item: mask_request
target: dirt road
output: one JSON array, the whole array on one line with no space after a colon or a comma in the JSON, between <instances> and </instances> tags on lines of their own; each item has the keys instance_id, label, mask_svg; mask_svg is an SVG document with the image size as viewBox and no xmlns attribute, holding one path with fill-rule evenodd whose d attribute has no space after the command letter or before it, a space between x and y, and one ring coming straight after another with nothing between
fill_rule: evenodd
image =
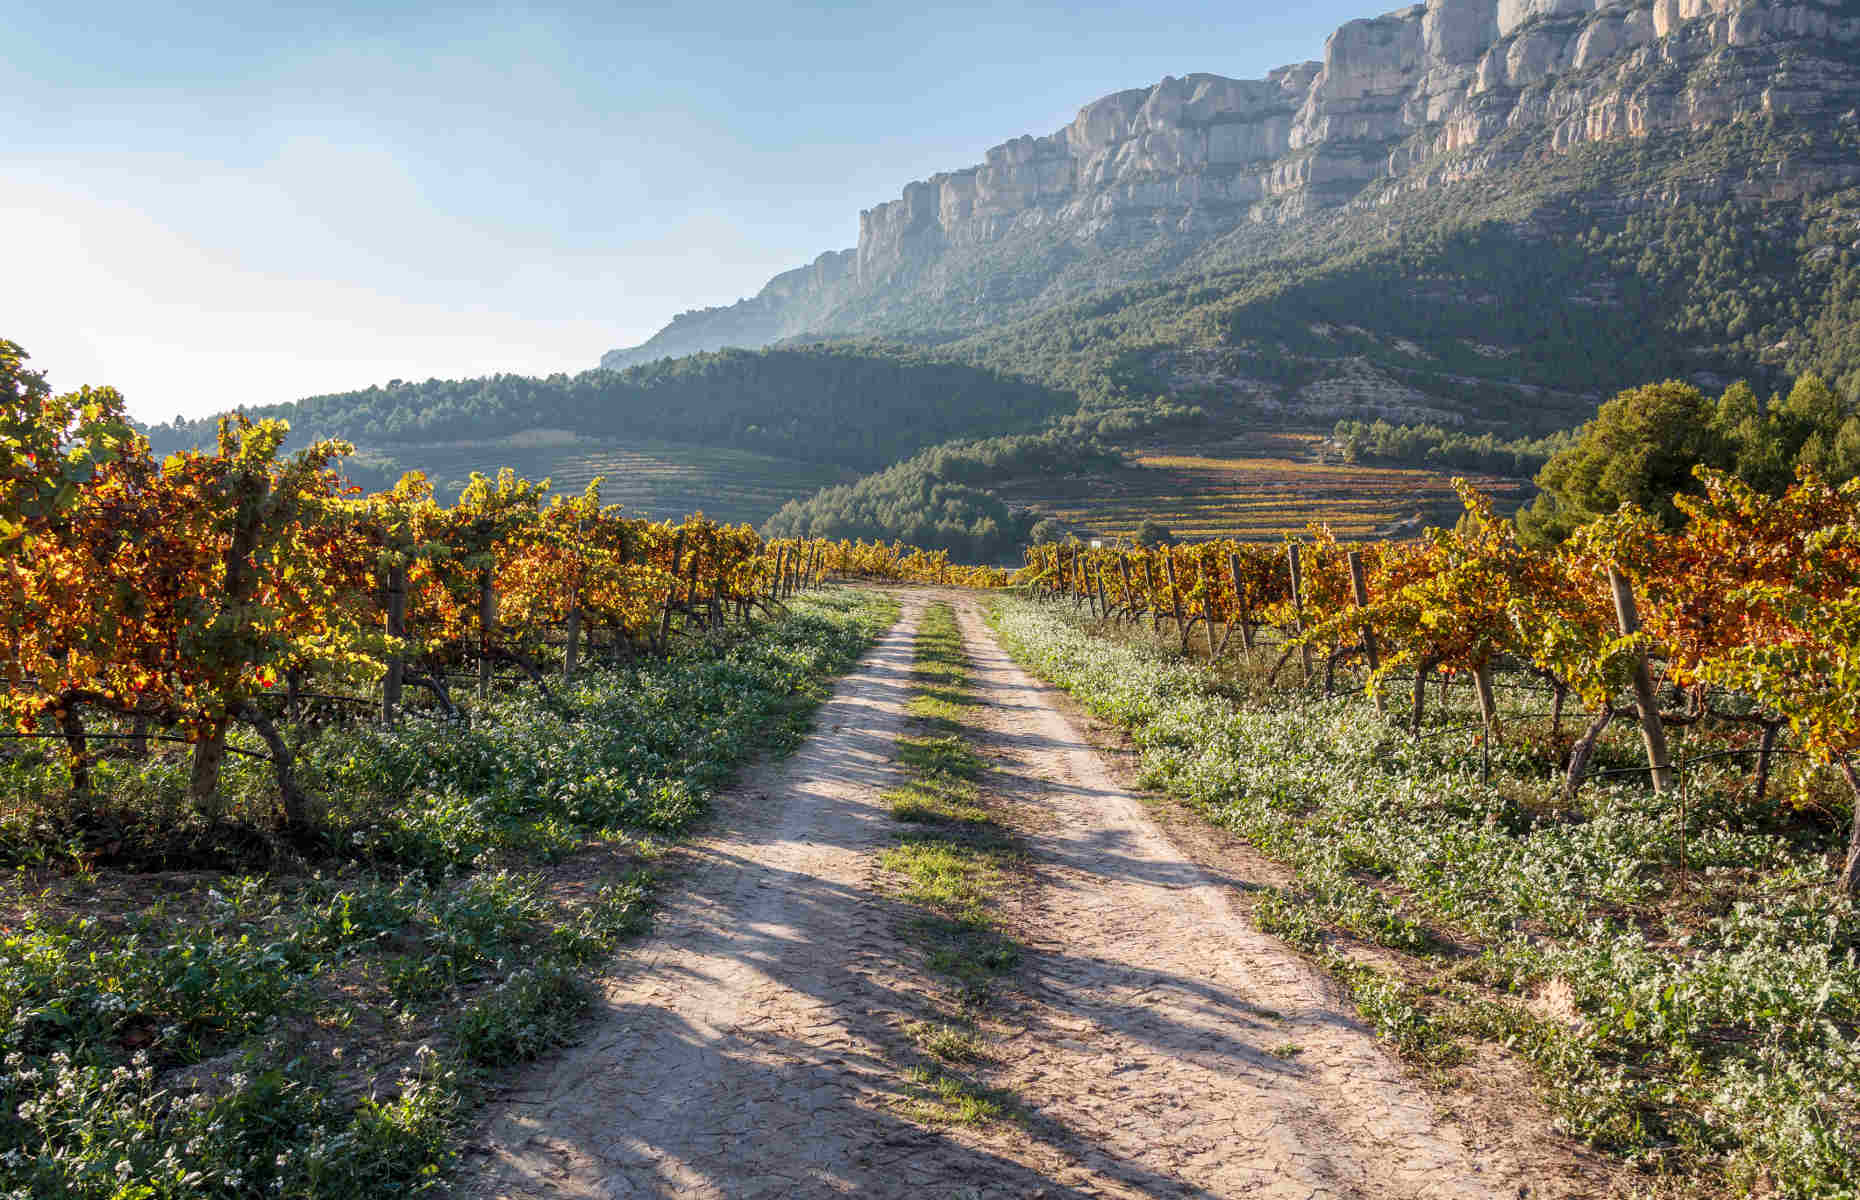
<instances>
[{"instance_id":1,"label":"dirt road","mask_svg":"<svg viewBox=\"0 0 1860 1200\"><path fill-rule=\"evenodd\" d=\"M1468 1145L1297 958L1238 918L1217 886L1161 834L1039 686L1009 662L967 597L960 618L987 724L973 736L995 761L987 787L1029 847L1031 880L1009 912L1028 954L998 1017L991 1083L1014 1095L1023 1116L978 1130L926 1128L901 1114L902 1026L926 1013L932 990L898 932L907 918L876 883L875 859L897 836L879 794L896 780L892 750L911 691L912 636L925 601L907 596L904 618L839 687L803 748L724 798L708 835L693 846L650 938L616 965L595 1030L584 1044L539 1067L492 1115L459 1192L477 1197L1026 1196L1518 1197L1524 1168Z\"/></svg>"}]
</instances>

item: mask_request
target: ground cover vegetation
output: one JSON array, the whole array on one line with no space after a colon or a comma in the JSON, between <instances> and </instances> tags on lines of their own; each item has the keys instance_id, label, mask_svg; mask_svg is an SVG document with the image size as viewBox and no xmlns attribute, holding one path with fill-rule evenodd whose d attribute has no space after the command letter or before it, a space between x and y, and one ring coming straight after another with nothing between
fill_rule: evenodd
<instances>
[{"instance_id":1,"label":"ground cover vegetation","mask_svg":"<svg viewBox=\"0 0 1860 1200\"><path fill-rule=\"evenodd\" d=\"M1849 1099L1860 1075L1856 822L1853 600L1860 483L1833 488L1808 471L1777 497L1722 472L1699 471L1699 496L1677 496L1678 527L1631 505L1550 548L1532 548L1470 488L1463 520L1414 542L1344 547L1322 532L1277 550L1236 543L1109 551L1062 545L1029 552L1034 599L1004 602L996 621L1012 653L1128 731L1142 751L1146 783L1177 795L1291 869L1291 882L1253 899L1261 925L1314 954L1350 986L1360 1009L1400 1051L1445 1077L1475 1044L1504 1047L1532 1066L1562 1127L1680 1187L1800 1196L1854 1195L1860 1187L1860 1134Z\"/></svg>"},{"instance_id":2,"label":"ground cover vegetation","mask_svg":"<svg viewBox=\"0 0 1860 1200\"><path fill-rule=\"evenodd\" d=\"M977 699L967 685L968 664L951 606L940 601L927 608L917 633L909 727L897 745L905 781L884 795L892 816L907 829L879 861L898 881L897 896L923 911L905 931L922 952L926 966L950 985L933 1017L913 1023L907 1031L927 1061L911 1068L913 1111L933 1121L980 1124L1012 1114L1012 1101L979 1081L974 1070L991 1058L984 1027L994 988L1020 963L1020 947L1003 929L996 909L999 896L1025 857L1014 837L994 819L978 785L986 766L966 733L973 725Z\"/></svg>"}]
</instances>

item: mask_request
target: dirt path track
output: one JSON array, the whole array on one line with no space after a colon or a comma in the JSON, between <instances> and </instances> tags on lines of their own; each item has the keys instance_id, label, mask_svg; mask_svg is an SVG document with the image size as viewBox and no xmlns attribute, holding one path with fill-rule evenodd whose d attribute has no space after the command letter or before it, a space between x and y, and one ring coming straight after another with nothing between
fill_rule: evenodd
<instances>
[{"instance_id":1,"label":"dirt path track","mask_svg":"<svg viewBox=\"0 0 1860 1200\"><path fill-rule=\"evenodd\" d=\"M977 739L998 757L992 785L1029 842L1037 886L1009 912L1028 948L1020 989L1005 998L994 1083L1013 1091L1027 1117L982 1131L926 1129L897 1113L903 1023L924 1013L928 984L895 932L907 917L874 886L876 856L896 834L878 794L895 780L891 753L911 690L912 637L924 600L909 596L903 618L822 708L816 732L793 758L766 769L721 803L709 835L680 853L686 863L647 942L619 962L589 1041L537 1069L493 1114L461 1194L484 1197L770 1196L971 1197L1085 1196L1518 1197L1518 1168L1479 1160L1299 960L1237 918L1218 889L1161 835L1037 685L1010 663L965 597L961 622L990 726Z\"/></svg>"}]
</instances>

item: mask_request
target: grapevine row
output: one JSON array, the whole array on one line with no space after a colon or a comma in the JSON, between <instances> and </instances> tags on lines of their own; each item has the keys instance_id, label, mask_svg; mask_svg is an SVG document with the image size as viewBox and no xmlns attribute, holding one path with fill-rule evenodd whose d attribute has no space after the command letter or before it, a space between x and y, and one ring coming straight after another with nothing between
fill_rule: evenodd
<instances>
[{"instance_id":1,"label":"grapevine row","mask_svg":"<svg viewBox=\"0 0 1860 1200\"><path fill-rule=\"evenodd\" d=\"M328 440L287 458L284 423L225 419L215 452L185 452L157 461L121 419L121 397L107 390L54 397L0 347L0 556L7 679L0 703L16 734L63 739L75 791L86 792L97 741L119 737L144 753L151 737L193 745L189 797L216 816L222 765L234 727L253 729L274 766L285 823L302 827L308 818L281 723L331 705L375 705L389 722L411 711L459 716L452 683L468 678L486 698L499 668L525 676L546 693L552 674L571 679L584 655L621 659L665 651L675 638L750 619L834 571L871 578L957 582L969 577L942 557L879 544L761 539L751 528L724 526L697 515L677 524L634 519L603 503L598 479L581 496L557 496L509 471L474 478L455 505L440 505L423 476L411 473L390 491L365 496L346 483L336 464L352 447Z\"/></svg>"},{"instance_id":2,"label":"grapevine row","mask_svg":"<svg viewBox=\"0 0 1860 1200\"><path fill-rule=\"evenodd\" d=\"M1226 541L1148 548L1047 545L1029 549L1023 581L1113 619L1146 619L1176 629L1186 650L1197 635L1212 656L1237 636L1249 650L1259 630L1275 630L1281 648L1275 674L1297 654L1308 678L1320 658L1327 679L1346 660L1363 664L1376 697L1398 672L1410 683L1409 720L1420 731L1429 676L1462 676L1473 681L1489 736L1502 737L1491 679L1502 664L1535 674L1553 692L1555 721L1572 695L1593 712L1568 761L1565 788L1573 793L1601 733L1619 717L1640 720L1656 788L1673 779L1663 729L1709 718L1762 730L1758 791L1767 785L1769 755L1786 727L1809 756L1842 771L1860 809L1860 784L1851 757L1860 750L1860 482L1833 487L1806 471L1781 497L1766 496L1728 474L1701 471L1704 495L1677 498L1687 522L1672 532L1630 505L1550 549L1526 546L1473 487L1458 483L1467 512L1454 528L1429 530L1420 540L1344 546L1320 526L1280 547ZM1843 882L1860 888L1860 828L1856 822Z\"/></svg>"}]
</instances>

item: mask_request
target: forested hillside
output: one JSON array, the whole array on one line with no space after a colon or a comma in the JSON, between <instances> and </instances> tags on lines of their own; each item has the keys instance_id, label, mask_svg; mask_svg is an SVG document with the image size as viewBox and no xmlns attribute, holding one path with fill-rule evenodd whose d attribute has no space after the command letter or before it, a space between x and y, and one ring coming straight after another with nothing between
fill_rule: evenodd
<instances>
[{"instance_id":1,"label":"forested hillside","mask_svg":"<svg viewBox=\"0 0 1860 1200\"><path fill-rule=\"evenodd\" d=\"M1675 376L1717 387L1742 377L1765 389L1814 371L1848 394L1860 389L1860 189L1840 189L1805 200L1716 195L1699 180L1726 160L1747 162L1750 175L1823 145L1823 136L1770 123L1695 135L1670 135L1657 145L1593 147L1512 174L1507 189L1478 184L1401 196L1288 229L1241 229L1214 243L1166 279L1119 288L961 337L947 347L980 363L1027 372L1100 403L1163 393L1242 418L1301 419L1322 426L1346 417L1422 420L1537 435L1576 424L1614 390ZM1860 143L1844 129L1839 142L1850 154Z\"/></svg>"},{"instance_id":2,"label":"forested hillside","mask_svg":"<svg viewBox=\"0 0 1860 1200\"><path fill-rule=\"evenodd\" d=\"M940 446L852 484L826 488L805 501L790 501L763 526L768 537L897 540L945 550L973 561L1006 558L1026 543L1040 514L1029 508L1012 509L987 485L1015 477L1087 474L1120 466L1121 457L1080 428L1069 428L1036 436L1024 435Z\"/></svg>"},{"instance_id":3,"label":"forested hillside","mask_svg":"<svg viewBox=\"0 0 1860 1200\"><path fill-rule=\"evenodd\" d=\"M615 371L602 370L540 378L508 375L469 380L392 381L384 386L247 410L250 417L289 419L299 441L332 435L391 452L466 439L484 441L539 428L601 438L633 438L748 450L795 460L875 469L940 440L1027 430L1072 406L1060 393L1010 374L908 349L816 346L758 351L731 350ZM149 430L157 451L212 443L213 418Z\"/></svg>"}]
</instances>

